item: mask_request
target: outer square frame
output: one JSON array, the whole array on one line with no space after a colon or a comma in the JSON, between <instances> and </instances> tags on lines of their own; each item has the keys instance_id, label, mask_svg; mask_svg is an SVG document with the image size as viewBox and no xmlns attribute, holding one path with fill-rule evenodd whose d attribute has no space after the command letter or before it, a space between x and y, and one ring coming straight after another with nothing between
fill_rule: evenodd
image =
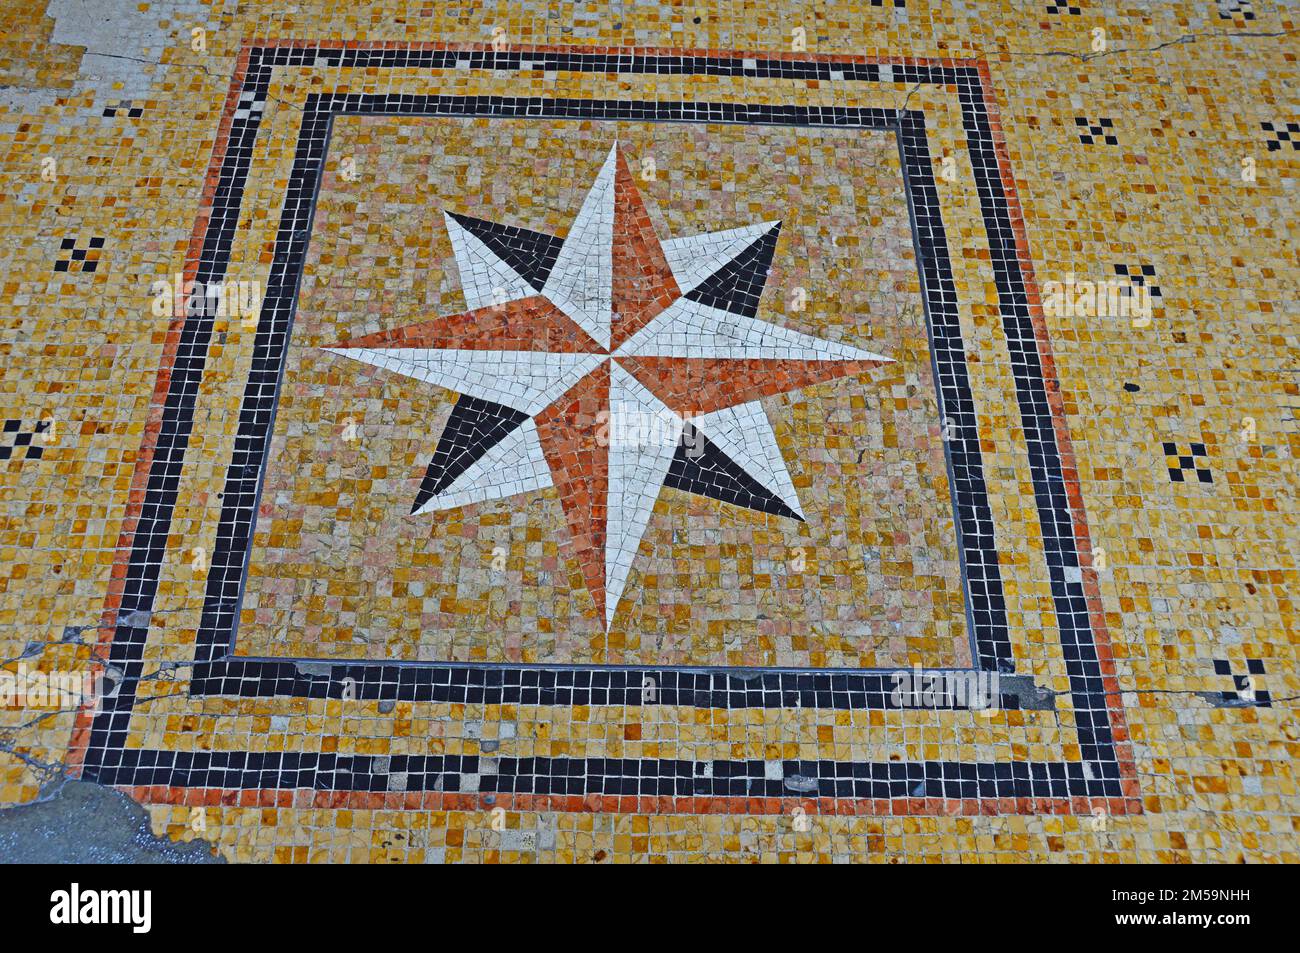
<instances>
[{"instance_id":1,"label":"outer square frame","mask_svg":"<svg viewBox=\"0 0 1300 953\"><path fill-rule=\"evenodd\" d=\"M786 762L773 778L762 761L685 762L661 760L498 758L486 774L478 756L345 756L305 753L177 752L126 747L153 602L211 335L211 316L178 316L170 326L103 616L102 659L125 675L113 696L81 714L73 741L73 761L88 778L130 789L141 799L191 803L345 804L400 807L511 805L533 809L773 812L794 803L832 813L1137 812L1140 802L1064 413L986 64L976 61L616 48L514 47L499 51L484 45L285 41L245 45L238 58L183 275L206 284L223 279L272 68L313 65L664 73L944 85L957 88L1015 382L1083 760L984 762ZM227 479L190 684L191 695L339 698L349 678L359 699L558 705L642 705L642 678L656 678L657 704L702 707L891 708L889 672L883 672L669 669L586 666L482 666L442 663L315 663L312 675L289 659L249 659L230 654L278 391L333 116L341 113L784 124L889 130L898 138L942 414L955 422L957 436L947 443L968 614L979 669L1011 674L1013 666L957 305L922 112L912 110L779 105L321 93L307 97ZM795 799L783 779L798 775L808 796ZM396 774L404 776L400 794L390 789Z\"/></svg>"}]
</instances>

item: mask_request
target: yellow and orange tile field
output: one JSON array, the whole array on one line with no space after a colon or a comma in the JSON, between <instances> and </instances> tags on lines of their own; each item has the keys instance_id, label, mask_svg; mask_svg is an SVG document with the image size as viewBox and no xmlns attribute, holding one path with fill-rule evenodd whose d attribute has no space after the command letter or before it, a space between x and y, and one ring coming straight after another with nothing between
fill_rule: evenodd
<instances>
[{"instance_id":1,"label":"yellow and orange tile field","mask_svg":"<svg viewBox=\"0 0 1300 953\"><path fill-rule=\"evenodd\" d=\"M1298 862L1298 524L1300 27L1287 3L832 2L821 4L239 3L193 0L117 5L92 23L58 0L42 13L0 0L0 256L0 816L94 783L142 804L156 835L237 862Z\"/></svg>"}]
</instances>

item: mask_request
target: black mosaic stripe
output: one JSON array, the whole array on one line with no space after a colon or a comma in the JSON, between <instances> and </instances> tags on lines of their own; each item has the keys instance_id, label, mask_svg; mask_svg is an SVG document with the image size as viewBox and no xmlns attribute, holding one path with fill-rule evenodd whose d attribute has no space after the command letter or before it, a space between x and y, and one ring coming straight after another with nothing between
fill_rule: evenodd
<instances>
[{"instance_id":1,"label":"black mosaic stripe","mask_svg":"<svg viewBox=\"0 0 1300 953\"><path fill-rule=\"evenodd\" d=\"M90 773L101 784L233 789L289 789L383 793L437 792L470 794L595 795L662 797L808 797L874 799L935 798L1066 798L1089 780L1079 762L847 762L786 760L782 762L668 759L486 757L481 755L395 755L388 757L290 752L168 752L129 750L114 751Z\"/></svg>"},{"instance_id":2,"label":"black mosaic stripe","mask_svg":"<svg viewBox=\"0 0 1300 953\"><path fill-rule=\"evenodd\" d=\"M135 528L119 611L110 649L110 663L123 674L118 691L102 700L88 741L87 766L93 766L95 757L123 746L135 698L152 608L169 532L199 389L214 328L215 315L208 309L196 309L183 323L162 412L162 423L151 460L143 503ZM225 278L261 111L232 121L227 149L218 176L195 276L196 283L207 287ZM257 433L267 434L270 423L270 407L249 406L248 392L260 395L272 340L288 336L288 313L264 306L254 341L256 359L245 396L230 474L242 475L238 487L226 486L220 524L227 525L248 511L256 496L255 475L245 473ZM233 626L240 583L220 572L210 575L204 614L205 632ZM303 178L313 164L303 158L311 151L299 142L293 177L285 197L286 212L310 197L303 194ZM242 91L264 99L269 87L271 69L249 66ZM278 261L284 261L286 251L305 249L306 233L286 240L282 225L274 250ZM233 555L232 540L219 536L214 556L224 568ZM211 657L218 646L209 638L199 638L195 658ZM280 269L278 290L283 288L284 268ZM265 392L268 399L274 392L274 380ZM313 120L313 131L321 120Z\"/></svg>"},{"instance_id":3,"label":"black mosaic stripe","mask_svg":"<svg viewBox=\"0 0 1300 953\"><path fill-rule=\"evenodd\" d=\"M755 317L758 311L761 295L766 283L780 230L779 222L723 267L685 295L688 300L748 317Z\"/></svg>"},{"instance_id":4,"label":"black mosaic stripe","mask_svg":"<svg viewBox=\"0 0 1300 953\"><path fill-rule=\"evenodd\" d=\"M992 538L956 312L956 303L921 115L888 110L708 103L641 103L496 97L368 96L310 96L305 108L231 464L198 641L191 693L253 697L334 697L350 677L357 697L431 700L437 691L473 704L479 697L539 705L553 692L558 704L595 704L620 675L635 680L620 690L644 702L642 678L658 676L660 704L790 706L789 677L803 707L889 707L888 672L742 673L726 676L745 685L722 692L675 680L710 677L698 672L500 667L311 664L309 675L292 662L232 658L235 614L314 201L331 115L338 112L772 124L890 129L898 134L912 210L942 409L961 435L949 448L970 609L980 663L1006 667L1009 655L995 549L988 562L979 544ZM1023 297L1023 284L976 70L922 66L886 66L893 82L957 84L1003 308L1048 554L1084 761L1075 763L818 763L793 766L821 792L859 796L984 796L1011 791L1016 796L1119 795L1119 774L1083 592L1064 572L1078 565L1042 376L1026 311L1006 305ZM213 323L200 314L186 319L172 374L109 657L126 677L95 717L86 759L86 777L117 784L175 783L223 787L317 787L344 790L391 790L392 764L354 758L344 774L335 756L137 752L125 747L149 619ZM881 67L725 57L332 50L258 48L252 51L243 94L265 99L272 65L408 66L559 70L680 73L880 81ZM224 275L260 112L234 122L200 258L198 281L216 281ZM551 762L522 762L505 776L537 793L593 791L608 781L624 786L650 778L657 793L686 775L662 762ZM451 790L476 764L428 758L407 777L432 779L429 789ZM727 777L741 762L686 763L691 771ZM892 771L923 783L903 791ZM586 680L610 677L610 686Z\"/></svg>"},{"instance_id":5,"label":"black mosaic stripe","mask_svg":"<svg viewBox=\"0 0 1300 953\"><path fill-rule=\"evenodd\" d=\"M757 53L753 57L657 53L627 50L614 53L591 53L576 51L475 50L471 51L409 49L347 49L260 47L250 50L250 66L321 66L359 68L455 69L634 74L700 75L780 79L949 85L966 82L965 68L919 63L884 65L879 64L772 58ZM888 77L882 76L882 69L890 72ZM507 100L511 97L483 97Z\"/></svg>"},{"instance_id":6,"label":"black mosaic stripe","mask_svg":"<svg viewBox=\"0 0 1300 953\"><path fill-rule=\"evenodd\" d=\"M899 142L922 278L934 377L938 386L939 407L954 495L954 511L967 594L968 617L974 630L980 667L1005 672L1014 670L992 513L983 472L978 421L969 379L950 256L934 179L923 114L913 111L899 118Z\"/></svg>"},{"instance_id":7,"label":"black mosaic stripe","mask_svg":"<svg viewBox=\"0 0 1300 953\"><path fill-rule=\"evenodd\" d=\"M1118 777L1108 703L1082 581L1071 509L1023 273L1020 268L1016 240L977 73L969 69L960 93L963 120L985 225L1023 430L1032 469L1032 479L1062 648L1069 679L1082 759L1101 777L1086 781L1084 794L1102 794L1102 781Z\"/></svg>"},{"instance_id":8,"label":"black mosaic stripe","mask_svg":"<svg viewBox=\"0 0 1300 953\"><path fill-rule=\"evenodd\" d=\"M798 708L840 710L894 710L924 707L946 710L966 710L970 707L961 695L938 695L931 704L919 705L901 691L898 671L827 672L752 670L713 672L676 668L620 668L566 667L388 665L371 663L310 663L305 667L284 659L232 658L196 666L190 683L193 696L210 695L421 702L476 705L615 706L699 707L726 710L753 708ZM1020 709L1019 695L1007 688L998 694L1001 709ZM978 677L974 670L924 670L949 673L963 679Z\"/></svg>"},{"instance_id":9,"label":"black mosaic stripe","mask_svg":"<svg viewBox=\"0 0 1300 953\"><path fill-rule=\"evenodd\" d=\"M802 520L798 515L695 428L687 424L664 480L666 486L734 505L775 515Z\"/></svg>"},{"instance_id":10,"label":"black mosaic stripe","mask_svg":"<svg viewBox=\"0 0 1300 953\"><path fill-rule=\"evenodd\" d=\"M483 243L538 291L542 289L557 259L563 240L543 233L463 215L449 213L452 218Z\"/></svg>"},{"instance_id":11,"label":"black mosaic stripe","mask_svg":"<svg viewBox=\"0 0 1300 953\"><path fill-rule=\"evenodd\" d=\"M880 67L875 64L843 64L804 60L789 60L764 57L706 56L628 52L609 54L574 52L546 52L498 50L463 51L402 49L294 49L279 47L253 49L249 61L255 65L288 66L323 65L350 68L384 67L391 68L442 69L464 68L486 70L606 73L686 74L787 79L880 81ZM951 83L956 73L954 69L923 66L893 67L896 81Z\"/></svg>"},{"instance_id":12,"label":"black mosaic stripe","mask_svg":"<svg viewBox=\"0 0 1300 953\"><path fill-rule=\"evenodd\" d=\"M411 510L413 514L432 497L444 490L489 450L527 419L527 414L500 404L461 394L452 409Z\"/></svg>"}]
</instances>

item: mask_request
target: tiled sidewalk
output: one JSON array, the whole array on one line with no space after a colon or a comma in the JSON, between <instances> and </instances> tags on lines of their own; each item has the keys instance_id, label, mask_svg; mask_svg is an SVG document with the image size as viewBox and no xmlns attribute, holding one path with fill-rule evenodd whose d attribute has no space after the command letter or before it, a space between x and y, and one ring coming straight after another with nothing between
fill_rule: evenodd
<instances>
[{"instance_id":1,"label":"tiled sidewalk","mask_svg":"<svg viewBox=\"0 0 1300 953\"><path fill-rule=\"evenodd\" d=\"M157 831L243 861L1297 861L1296 486L1298 36L1286 5L1200 2L1159 6L907 2L703 7L389 4L107 4L105 25L86 25L53 0L46 18L0 11L0 189L5 241L0 521L0 802L56 799L67 776L118 787L147 806Z\"/></svg>"}]
</instances>

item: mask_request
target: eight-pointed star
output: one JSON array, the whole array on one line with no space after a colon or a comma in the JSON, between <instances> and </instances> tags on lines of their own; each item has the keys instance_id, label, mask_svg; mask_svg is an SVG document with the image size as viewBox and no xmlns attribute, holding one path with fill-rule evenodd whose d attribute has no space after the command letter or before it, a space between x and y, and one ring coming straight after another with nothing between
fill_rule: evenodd
<instances>
[{"instance_id":1,"label":"eight-pointed star","mask_svg":"<svg viewBox=\"0 0 1300 953\"><path fill-rule=\"evenodd\" d=\"M760 320L756 315L781 224L775 221L659 242L617 143L610 152L564 239L449 213L445 218L469 311L342 342L332 352L460 393L412 511L415 515L556 486L569 528L568 550L579 564L601 620L611 625L660 489L666 485L800 520L801 507L761 398L867 370L890 359Z\"/></svg>"}]
</instances>

